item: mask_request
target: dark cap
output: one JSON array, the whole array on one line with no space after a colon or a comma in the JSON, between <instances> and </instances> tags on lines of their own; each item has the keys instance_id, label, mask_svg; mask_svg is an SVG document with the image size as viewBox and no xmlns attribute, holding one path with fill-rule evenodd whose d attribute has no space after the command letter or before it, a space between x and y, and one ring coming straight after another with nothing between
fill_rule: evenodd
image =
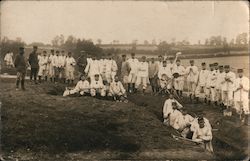
<instances>
[{"instance_id":1,"label":"dark cap","mask_svg":"<svg viewBox=\"0 0 250 161\"><path fill-rule=\"evenodd\" d=\"M213 67L215 65L213 64L209 64L209 67Z\"/></svg>"},{"instance_id":2,"label":"dark cap","mask_svg":"<svg viewBox=\"0 0 250 161\"><path fill-rule=\"evenodd\" d=\"M160 57L162 57L162 55L157 56Z\"/></svg>"},{"instance_id":3,"label":"dark cap","mask_svg":"<svg viewBox=\"0 0 250 161\"><path fill-rule=\"evenodd\" d=\"M135 53L131 53L132 56L135 56Z\"/></svg>"},{"instance_id":4,"label":"dark cap","mask_svg":"<svg viewBox=\"0 0 250 161\"><path fill-rule=\"evenodd\" d=\"M125 53L124 55L123 53L122 57L126 57Z\"/></svg>"},{"instance_id":5,"label":"dark cap","mask_svg":"<svg viewBox=\"0 0 250 161\"><path fill-rule=\"evenodd\" d=\"M99 74L95 74L94 77L99 77Z\"/></svg>"},{"instance_id":6,"label":"dark cap","mask_svg":"<svg viewBox=\"0 0 250 161\"><path fill-rule=\"evenodd\" d=\"M212 64L215 66L217 66L219 64L216 62Z\"/></svg>"},{"instance_id":7,"label":"dark cap","mask_svg":"<svg viewBox=\"0 0 250 161\"><path fill-rule=\"evenodd\" d=\"M221 69L225 67L222 65L219 66L220 70Z\"/></svg>"},{"instance_id":8,"label":"dark cap","mask_svg":"<svg viewBox=\"0 0 250 161\"><path fill-rule=\"evenodd\" d=\"M54 52L54 49L51 49L51 52Z\"/></svg>"},{"instance_id":9,"label":"dark cap","mask_svg":"<svg viewBox=\"0 0 250 161\"><path fill-rule=\"evenodd\" d=\"M229 65L225 65L224 68L228 68L227 69L231 67Z\"/></svg>"},{"instance_id":10,"label":"dark cap","mask_svg":"<svg viewBox=\"0 0 250 161\"><path fill-rule=\"evenodd\" d=\"M37 49L37 46L33 46L34 49Z\"/></svg>"},{"instance_id":11,"label":"dark cap","mask_svg":"<svg viewBox=\"0 0 250 161\"><path fill-rule=\"evenodd\" d=\"M243 73L243 69L237 69L237 73Z\"/></svg>"},{"instance_id":12,"label":"dark cap","mask_svg":"<svg viewBox=\"0 0 250 161\"><path fill-rule=\"evenodd\" d=\"M202 67L203 66L207 64L204 62L201 63Z\"/></svg>"},{"instance_id":13,"label":"dark cap","mask_svg":"<svg viewBox=\"0 0 250 161\"><path fill-rule=\"evenodd\" d=\"M180 62L180 59L177 59L176 62Z\"/></svg>"},{"instance_id":14,"label":"dark cap","mask_svg":"<svg viewBox=\"0 0 250 161\"><path fill-rule=\"evenodd\" d=\"M190 60L189 62L191 63L192 62L193 64L194 60Z\"/></svg>"},{"instance_id":15,"label":"dark cap","mask_svg":"<svg viewBox=\"0 0 250 161\"><path fill-rule=\"evenodd\" d=\"M56 53L59 53L59 50L56 50Z\"/></svg>"},{"instance_id":16,"label":"dark cap","mask_svg":"<svg viewBox=\"0 0 250 161\"><path fill-rule=\"evenodd\" d=\"M167 63L166 59L165 61L164 59L163 63Z\"/></svg>"},{"instance_id":17,"label":"dark cap","mask_svg":"<svg viewBox=\"0 0 250 161\"><path fill-rule=\"evenodd\" d=\"M172 102L172 106L177 106L177 103L176 102Z\"/></svg>"}]
</instances>

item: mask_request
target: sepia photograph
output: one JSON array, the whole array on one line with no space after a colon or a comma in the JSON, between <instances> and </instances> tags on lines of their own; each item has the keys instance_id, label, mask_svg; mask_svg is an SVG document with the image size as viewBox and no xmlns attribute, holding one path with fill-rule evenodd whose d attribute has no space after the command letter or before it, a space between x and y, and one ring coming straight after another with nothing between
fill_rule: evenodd
<instances>
[{"instance_id":1,"label":"sepia photograph","mask_svg":"<svg viewBox=\"0 0 250 161\"><path fill-rule=\"evenodd\" d=\"M249 2L244 0L234 1L170 1L154 0L150 1L132 0L124 1L96 0L90 1L86 0L2 0L0 4L0 161L70 161L95 160L250 160L249 59Z\"/></svg>"}]
</instances>

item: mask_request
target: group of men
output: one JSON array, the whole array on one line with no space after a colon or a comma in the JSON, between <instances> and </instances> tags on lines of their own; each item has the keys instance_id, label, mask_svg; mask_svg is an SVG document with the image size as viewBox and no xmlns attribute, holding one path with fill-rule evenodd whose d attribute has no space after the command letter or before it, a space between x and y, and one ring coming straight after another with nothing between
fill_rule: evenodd
<instances>
[{"instance_id":1,"label":"group of men","mask_svg":"<svg viewBox=\"0 0 250 161\"><path fill-rule=\"evenodd\" d=\"M90 57L90 56L85 57L86 61L85 65L82 66L80 70L82 74L89 78L89 83L94 82L98 79L103 84L109 84L115 81L115 76L118 76L127 92L132 93L137 92L141 85L142 91L144 94L149 83L150 84L153 92L167 94L173 93L180 98L182 97L185 83L191 101L194 100L199 101L199 99L203 99L205 103L223 106L229 109L233 107L235 108L237 112L242 112L249 115L249 101L248 97L249 89L249 78L243 75L243 69L237 69L238 77L234 72L230 71L230 66L226 65L222 66L217 63L209 64L209 69L207 69L207 65L205 62L201 63L201 70L196 66L194 60L190 60L190 65L184 68L178 56L182 53L178 52L175 57L164 58L162 55L158 56L158 61L154 58L148 59L143 55L140 60L135 57L135 53L131 53L131 57L127 59L126 55L122 55L122 59L121 63L117 62L111 54L105 57L103 56L98 59L94 56ZM51 50L50 55L45 51L40 55L37 54L37 48L35 45L32 52L29 56L29 64L31 68L30 80L34 79L36 83L37 72L38 74L39 82L42 78L46 81L49 77L51 81L56 82L60 80L63 82L67 81L73 83L75 70L76 62L71 53L65 54L64 51L58 51ZM17 66L16 61L14 66Z\"/></svg>"},{"instance_id":2,"label":"group of men","mask_svg":"<svg viewBox=\"0 0 250 161\"><path fill-rule=\"evenodd\" d=\"M209 152L213 152L212 142L212 129L211 125L208 120L201 114L198 115L198 117L194 117L188 114L186 109L173 97L173 94L170 94L168 99L165 102L163 108L163 116L164 122L163 120L164 125L170 126L179 131L180 132L182 137L185 138L189 139L197 143L204 143L205 147L205 149L209 151Z\"/></svg>"},{"instance_id":3,"label":"group of men","mask_svg":"<svg viewBox=\"0 0 250 161\"><path fill-rule=\"evenodd\" d=\"M52 49L49 54L45 49L42 53L37 53L37 46L34 46L32 52L29 56L28 61L31 68L30 79L31 80L35 79L34 80L35 83L37 83L37 75L40 83L43 80L47 81L49 77L51 82L57 82L59 81L65 83L73 83L74 79L74 74L76 62L70 51L66 55L64 50L61 51L57 50L55 51Z\"/></svg>"}]
</instances>

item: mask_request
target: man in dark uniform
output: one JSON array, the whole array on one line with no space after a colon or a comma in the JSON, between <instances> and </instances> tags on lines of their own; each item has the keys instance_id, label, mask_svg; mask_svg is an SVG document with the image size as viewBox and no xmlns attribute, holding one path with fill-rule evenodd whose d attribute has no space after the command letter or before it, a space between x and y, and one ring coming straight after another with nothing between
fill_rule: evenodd
<instances>
[{"instance_id":1,"label":"man in dark uniform","mask_svg":"<svg viewBox=\"0 0 250 161\"><path fill-rule=\"evenodd\" d=\"M24 90L25 90L24 84L25 78L26 73L27 63L24 57L24 48L22 47L19 48L19 53L16 57L14 63L15 67L17 71L16 89L17 90L19 90L19 85L21 81L21 89Z\"/></svg>"},{"instance_id":2,"label":"man in dark uniform","mask_svg":"<svg viewBox=\"0 0 250 161\"><path fill-rule=\"evenodd\" d=\"M82 75L84 72L84 70L87 64L87 57L88 59L87 55L88 56L86 52L82 50L79 57L77 58L77 62L78 70Z\"/></svg>"},{"instance_id":3,"label":"man in dark uniform","mask_svg":"<svg viewBox=\"0 0 250 161\"><path fill-rule=\"evenodd\" d=\"M31 67L30 80L32 81L33 76L34 77L34 81L36 85L37 83L37 75L39 66L38 61L39 63L37 52L37 46L33 46L33 50L30 54L29 57L29 63Z\"/></svg>"}]
</instances>

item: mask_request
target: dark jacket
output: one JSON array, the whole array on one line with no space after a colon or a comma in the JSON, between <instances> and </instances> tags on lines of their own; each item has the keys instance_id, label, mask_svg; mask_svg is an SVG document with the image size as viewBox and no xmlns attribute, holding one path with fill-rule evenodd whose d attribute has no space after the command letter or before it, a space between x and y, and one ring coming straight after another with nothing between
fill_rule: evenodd
<instances>
[{"instance_id":1,"label":"dark jacket","mask_svg":"<svg viewBox=\"0 0 250 161\"><path fill-rule=\"evenodd\" d=\"M38 62L39 62L37 53L36 52L32 52L31 54L30 52L29 59L29 63L32 69L33 68L38 68L39 66Z\"/></svg>"},{"instance_id":2,"label":"dark jacket","mask_svg":"<svg viewBox=\"0 0 250 161\"><path fill-rule=\"evenodd\" d=\"M20 72L25 73L26 71L27 63L24 56L19 54L18 54L15 59L14 64L17 71L18 72Z\"/></svg>"}]
</instances>

